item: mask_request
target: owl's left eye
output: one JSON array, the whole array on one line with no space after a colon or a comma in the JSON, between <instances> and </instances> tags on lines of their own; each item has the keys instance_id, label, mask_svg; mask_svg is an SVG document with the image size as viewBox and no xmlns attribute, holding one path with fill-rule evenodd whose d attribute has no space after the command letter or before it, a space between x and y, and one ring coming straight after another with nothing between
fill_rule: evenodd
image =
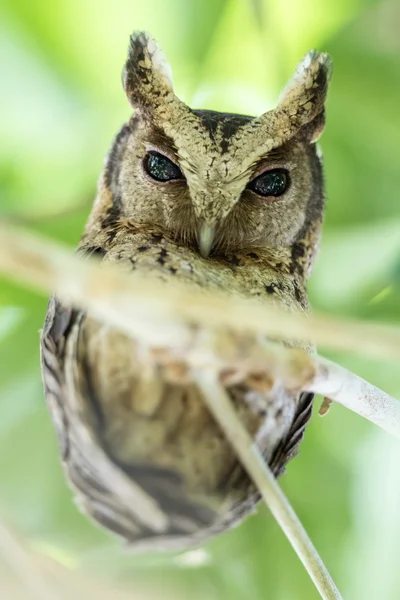
<instances>
[{"instance_id":1,"label":"owl's left eye","mask_svg":"<svg viewBox=\"0 0 400 600\"><path fill-rule=\"evenodd\" d=\"M284 169L273 169L263 173L251 181L249 183L247 187L258 195L265 197L278 197L283 195L288 188L290 182L288 172Z\"/></svg>"},{"instance_id":2,"label":"owl's left eye","mask_svg":"<svg viewBox=\"0 0 400 600\"><path fill-rule=\"evenodd\" d=\"M155 180L161 182L167 182L172 180L183 179L184 177L181 170L177 165L164 155L154 151L150 151L146 156L144 160L144 167L149 176Z\"/></svg>"}]
</instances>

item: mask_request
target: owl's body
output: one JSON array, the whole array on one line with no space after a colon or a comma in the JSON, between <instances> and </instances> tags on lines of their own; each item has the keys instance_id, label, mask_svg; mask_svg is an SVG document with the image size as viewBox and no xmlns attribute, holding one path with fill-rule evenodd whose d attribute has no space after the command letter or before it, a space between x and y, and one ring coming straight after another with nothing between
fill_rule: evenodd
<instances>
[{"instance_id":1,"label":"owl's body","mask_svg":"<svg viewBox=\"0 0 400 600\"><path fill-rule=\"evenodd\" d=\"M176 280L206 291L215 290L265 302L273 300L289 310L308 311L306 279L310 271L318 243L323 207L322 173L314 142L322 127L327 75L326 63L315 54L302 96L296 104L293 85L285 92L291 103L273 117L264 134L257 118L203 111L191 111L172 94L165 67L155 43L140 34L133 41L126 69L125 89L136 110L135 118L120 131L109 154L99 188L99 193L79 247L80 252L118 265L125 270L152 274L172 286ZM42 361L46 394L58 432L67 472L86 511L102 524L132 542L161 547L186 547L226 528L251 511L258 497L230 446L204 404L200 393L190 380L168 380L152 354L129 337L52 299L42 339ZM266 391L247 381L227 383L227 390L244 425L253 436L276 475L281 472L286 462L295 454L311 412L312 396L288 393L277 385ZM97 465L80 447L80 435L74 433L76 419L114 466L154 499L168 519L163 532L140 521L140 514L116 494ZM300 119L290 135L291 120ZM309 110L307 119L298 115Z\"/></svg>"}]
</instances>

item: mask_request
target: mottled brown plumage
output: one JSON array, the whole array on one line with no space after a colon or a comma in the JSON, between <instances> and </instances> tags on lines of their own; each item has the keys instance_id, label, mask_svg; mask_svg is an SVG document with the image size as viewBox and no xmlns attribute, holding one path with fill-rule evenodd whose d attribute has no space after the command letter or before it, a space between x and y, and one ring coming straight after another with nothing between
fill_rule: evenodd
<instances>
[{"instance_id":1,"label":"mottled brown plumage","mask_svg":"<svg viewBox=\"0 0 400 600\"><path fill-rule=\"evenodd\" d=\"M222 290L241 297L273 300L290 310L309 311L305 284L317 252L323 213L323 179L315 142L324 126L324 103L331 70L327 55L310 52L283 93L277 108L257 118L191 109L174 96L169 69L157 44L143 33L133 35L124 75L124 87L135 114L119 133L106 162L95 203L79 247L81 255L96 255L106 262L115 262L128 273L133 270L156 275L168 285L184 281L200 290ZM60 440L65 468L84 509L103 525L135 543L156 547L184 547L198 542L235 523L253 508L258 497L230 446L206 408L196 387L185 379L167 377L153 353L125 335L52 298L42 338L42 364L46 395ZM311 395L293 396L277 386L257 385L256 379L225 384L237 411L277 476L296 451L311 413ZM115 491L101 466L104 459L153 498L167 519L162 530L142 520L139 512ZM259 194L259 177L275 195ZM162 174L174 175L166 180L155 180Z\"/></svg>"}]
</instances>

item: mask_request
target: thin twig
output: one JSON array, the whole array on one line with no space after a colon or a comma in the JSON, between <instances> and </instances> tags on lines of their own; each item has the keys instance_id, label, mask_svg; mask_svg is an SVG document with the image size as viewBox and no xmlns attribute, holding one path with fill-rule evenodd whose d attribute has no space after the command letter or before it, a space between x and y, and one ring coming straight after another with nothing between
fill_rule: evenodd
<instances>
[{"instance_id":1,"label":"thin twig","mask_svg":"<svg viewBox=\"0 0 400 600\"><path fill-rule=\"evenodd\" d=\"M311 382L305 386L305 390L319 394L339 403L400 439L400 402L355 374L336 364L321 357L316 357L315 363L317 368L315 376Z\"/></svg>"},{"instance_id":2,"label":"thin twig","mask_svg":"<svg viewBox=\"0 0 400 600\"><path fill-rule=\"evenodd\" d=\"M203 395L204 400L234 449L239 459L256 485L268 507L290 542L324 600L340 600L341 596L325 566L287 499L277 483L272 473L237 416L229 397L220 383L214 371L204 370L194 372L194 378Z\"/></svg>"}]
</instances>

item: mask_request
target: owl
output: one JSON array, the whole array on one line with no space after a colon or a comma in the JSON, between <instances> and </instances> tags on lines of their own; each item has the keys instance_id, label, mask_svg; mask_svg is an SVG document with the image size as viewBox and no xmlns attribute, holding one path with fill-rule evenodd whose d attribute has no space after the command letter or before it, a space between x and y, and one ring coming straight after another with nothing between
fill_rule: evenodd
<instances>
[{"instance_id":1,"label":"owl","mask_svg":"<svg viewBox=\"0 0 400 600\"><path fill-rule=\"evenodd\" d=\"M190 108L174 94L170 67L157 43L145 32L133 34L123 74L124 90L134 113L117 135L106 160L95 201L77 251L83 256L95 256L105 263L115 263L129 276L133 271L159 278L166 287L182 282L201 292L214 290L276 304L292 311L309 311L306 286L318 249L324 209L324 188L321 160L316 143L325 126L325 100L331 72L331 58L314 50L308 53L283 91L276 108L256 117ZM46 398L58 436L65 471L81 508L95 521L139 548L181 549L196 544L234 525L255 509L259 496L217 423L209 412L193 380L168 377L153 351L127 335L54 297L50 301L41 340L42 369ZM312 409L313 395L257 385L257 380L227 381L223 384L238 414L276 476L281 475L287 462L296 454Z\"/></svg>"}]
</instances>

